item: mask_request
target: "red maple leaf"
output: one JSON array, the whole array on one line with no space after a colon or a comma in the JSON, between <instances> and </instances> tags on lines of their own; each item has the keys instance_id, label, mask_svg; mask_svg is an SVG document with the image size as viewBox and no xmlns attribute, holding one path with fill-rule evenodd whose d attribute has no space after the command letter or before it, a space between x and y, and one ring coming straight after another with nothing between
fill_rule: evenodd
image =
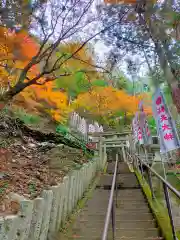
<instances>
[{"instance_id":1,"label":"red maple leaf","mask_svg":"<svg viewBox=\"0 0 180 240\"><path fill-rule=\"evenodd\" d=\"M167 116L164 114L162 115L161 116L161 122L166 121L164 120L168 120Z\"/></svg>"},{"instance_id":2,"label":"red maple leaf","mask_svg":"<svg viewBox=\"0 0 180 240\"><path fill-rule=\"evenodd\" d=\"M160 105L162 102L162 98L160 97L158 97L156 101L156 105Z\"/></svg>"}]
</instances>

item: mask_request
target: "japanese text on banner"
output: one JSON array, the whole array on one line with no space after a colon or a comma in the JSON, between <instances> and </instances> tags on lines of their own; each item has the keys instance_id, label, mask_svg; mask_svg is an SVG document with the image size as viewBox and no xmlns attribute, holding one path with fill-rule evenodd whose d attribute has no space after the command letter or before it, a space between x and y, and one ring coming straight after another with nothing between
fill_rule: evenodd
<instances>
[{"instance_id":1,"label":"japanese text on banner","mask_svg":"<svg viewBox=\"0 0 180 240\"><path fill-rule=\"evenodd\" d=\"M166 152L176 149L180 147L179 143L179 139L176 131L175 124L174 124L172 119L168 108L167 108L165 100L163 95L160 90L159 88L154 95L153 102L153 109L159 136L160 137L161 149L162 150Z\"/></svg>"}]
</instances>

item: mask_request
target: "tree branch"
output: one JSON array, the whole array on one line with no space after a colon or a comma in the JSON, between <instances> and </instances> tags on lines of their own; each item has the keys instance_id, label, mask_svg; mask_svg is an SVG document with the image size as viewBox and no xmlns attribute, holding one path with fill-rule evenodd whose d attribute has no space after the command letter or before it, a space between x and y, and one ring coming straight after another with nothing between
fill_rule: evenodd
<instances>
[{"instance_id":1,"label":"tree branch","mask_svg":"<svg viewBox=\"0 0 180 240\"><path fill-rule=\"evenodd\" d=\"M77 60L90 66L93 67L104 70L104 72L109 73L110 73L110 71L102 67L95 64L96 65L86 62L88 61L84 61L84 60L74 56L72 58Z\"/></svg>"}]
</instances>

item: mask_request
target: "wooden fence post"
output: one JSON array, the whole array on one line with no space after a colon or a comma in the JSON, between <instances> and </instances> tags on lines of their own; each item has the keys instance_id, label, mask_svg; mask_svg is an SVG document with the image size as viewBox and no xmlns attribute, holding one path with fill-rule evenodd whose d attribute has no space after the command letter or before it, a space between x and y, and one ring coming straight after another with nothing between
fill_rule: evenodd
<instances>
[{"instance_id":1,"label":"wooden fence post","mask_svg":"<svg viewBox=\"0 0 180 240\"><path fill-rule=\"evenodd\" d=\"M43 219L41 227L40 235L39 240L46 240L47 238L49 228L50 218L51 211L53 198L53 194L52 190L45 190L42 192L42 196L44 199L44 204L43 215Z\"/></svg>"},{"instance_id":2,"label":"wooden fence post","mask_svg":"<svg viewBox=\"0 0 180 240\"><path fill-rule=\"evenodd\" d=\"M63 215L61 214L63 214L64 202L64 198L65 186L64 182L60 184L59 187L60 188L59 191L59 196L60 194L59 199L58 210L56 224L56 231L60 231L58 230L60 229Z\"/></svg>"},{"instance_id":3,"label":"wooden fence post","mask_svg":"<svg viewBox=\"0 0 180 240\"><path fill-rule=\"evenodd\" d=\"M63 206L63 211L62 222L64 225L67 216L68 206L68 202L69 190L68 186L69 188L69 184L70 180L68 176L66 176L63 181L64 183L64 198L63 203L64 201Z\"/></svg>"},{"instance_id":4,"label":"wooden fence post","mask_svg":"<svg viewBox=\"0 0 180 240\"><path fill-rule=\"evenodd\" d=\"M59 185L55 186L52 186L50 189L52 190L53 194L52 206L51 211L50 221L49 230L50 233L54 233L56 229L56 224L58 216L58 211L60 199L61 190L61 186Z\"/></svg>"},{"instance_id":5,"label":"wooden fence post","mask_svg":"<svg viewBox=\"0 0 180 240\"><path fill-rule=\"evenodd\" d=\"M18 225L19 237L16 239L21 240L28 240L28 238L30 231L30 227L32 218L33 208L33 201L29 200L22 200L20 203L20 209L18 221L19 222Z\"/></svg>"},{"instance_id":6,"label":"wooden fence post","mask_svg":"<svg viewBox=\"0 0 180 240\"><path fill-rule=\"evenodd\" d=\"M44 204L44 199L42 198L36 198L35 200L34 198L33 210L33 214L31 222L30 231L29 235L28 240L39 240L40 233L41 229L41 225L43 220Z\"/></svg>"},{"instance_id":7,"label":"wooden fence post","mask_svg":"<svg viewBox=\"0 0 180 240\"><path fill-rule=\"evenodd\" d=\"M102 167L103 155L102 141L102 136L100 136L99 147L99 163L98 168L100 171Z\"/></svg>"}]
</instances>

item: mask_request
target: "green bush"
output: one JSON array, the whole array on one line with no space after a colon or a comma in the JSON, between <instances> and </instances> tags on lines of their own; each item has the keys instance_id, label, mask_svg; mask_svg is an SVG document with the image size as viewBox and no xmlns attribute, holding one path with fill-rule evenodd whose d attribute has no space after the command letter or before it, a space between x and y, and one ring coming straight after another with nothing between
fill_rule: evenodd
<instances>
[{"instance_id":1,"label":"green bush","mask_svg":"<svg viewBox=\"0 0 180 240\"><path fill-rule=\"evenodd\" d=\"M56 128L56 132L59 133L63 134L64 136L68 134L69 132L69 128L67 126L59 124Z\"/></svg>"},{"instance_id":2,"label":"green bush","mask_svg":"<svg viewBox=\"0 0 180 240\"><path fill-rule=\"evenodd\" d=\"M24 109L22 109L18 108L14 113L15 117L19 118L21 120L26 124L35 124L39 123L41 119L40 118L38 115L35 115L27 113Z\"/></svg>"}]
</instances>

